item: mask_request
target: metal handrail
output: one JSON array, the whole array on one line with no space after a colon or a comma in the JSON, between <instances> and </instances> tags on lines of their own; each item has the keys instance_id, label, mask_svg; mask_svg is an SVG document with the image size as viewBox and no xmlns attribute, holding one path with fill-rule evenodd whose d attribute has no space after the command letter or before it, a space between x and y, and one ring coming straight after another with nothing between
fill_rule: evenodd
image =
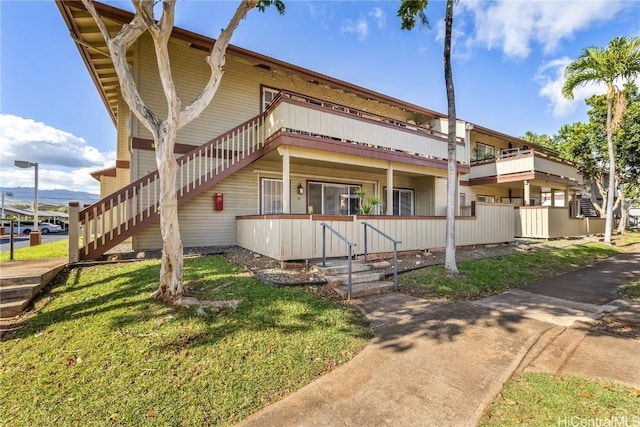
<instances>
[{"instance_id":1,"label":"metal handrail","mask_svg":"<svg viewBox=\"0 0 640 427\"><path fill-rule=\"evenodd\" d=\"M352 249L356 244L348 240L336 230L329 225L325 223L321 223L322 229L322 247L323 267L326 267L326 235L325 230L328 229L341 240L348 245L348 300L350 300L352 291Z\"/></svg>"},{"instance_id":2,"label":"metal handrail","mask_svg":"<svg viewBox=\"0 0 640 427\"><path fill-rule=\"evenodd\" d=\"M394 287L395 291L399 291L398 280L398 272L397 249L397 245L403 242L394 239L390 236L385 233L369 223L365 222L361 222L364 226L364 259L366 263L367 261L368 252L367 247L367 227L368 227L375 231L393 243L393 265L394 283Z\"/></svg>"}]
</instances>

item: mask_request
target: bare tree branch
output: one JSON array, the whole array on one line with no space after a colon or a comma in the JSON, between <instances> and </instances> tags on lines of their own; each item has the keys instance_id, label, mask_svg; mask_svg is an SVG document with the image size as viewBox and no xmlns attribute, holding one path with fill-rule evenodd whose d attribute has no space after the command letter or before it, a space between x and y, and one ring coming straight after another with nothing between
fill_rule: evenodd
<instances>
[{"instance_id":1,"label":"bare tree branch","mask_svg":"<svg viewBox=\"0 0 640 427\"><path fill-rule=\"evenodd\" d=\"M163 11L160 24L156 23L153 14L153 3L147 0L134 0L134 4L137 12L142 18L152 38L158 67L160 81L167 101L167 105L168 109L166 121L172 126L176 125L180 114L181 106L181 102L177 92L172 74L168 43L173 28L175 9L175 0L167 0L163 1ZM160 139L159 141L169 141L166 139Z\"/></svg>"},{"instance_id":2,"label":"bare tree branch","mask_svg":"<svg viewBox=\"0 0 640 427\"><path fill-rule=\"evenodd\" d=\"M225 56L226 49L230 42L231 37L240 20L245 17L247 12L253 8L258 4L258 0L243 0L226 27L220 34L213 47L210 56L206 58L211 68L211 75L209 80L199 97L197 98L179 114L178 129L183 127L199 116L204 109L208 106L216 92L224 72Z\"/></svg>"},{"instance_id":3,"label":"bare tree branch","mask_svg":"<svg viewBox=\"0 0 640 427\"><path fill-rule=\"evenodd\" d=\"M175 10L176 0L163 0L163 12L160 20L158 25L162 33L167 33L170 35L174 25Z\"/></svg>"},{"instance_id":4,"label":"bare tree branch","mask_svg":"<svg viewBox=\"0 0 640 427\"><path fill-rule=\"evenodd\" d=\"M98 26L107 44L113 64L116 69L122 95L134 114L147 129L155 136L159 125L159 121L152 112L145 104L140 95L134 80L131 69L127 61L126 52L146 30L146 27L137 13L130 23L123 25L121 29L112 37L104 21L95 8L92 0L82 0L84 6L91 15Z\"/></svg>"},{"instance_id":5,"label":"bare tree branch","mask_svg":"<svg viewBox=\"0 0 640 427\"><path fill-rule=\"evenodd\" d=\"M160 33L160 29L155 20L153 8L155 2L148 0L132 0L132 2L136 11L136 15L140 16L144 23L144 24L151 34L156 34Z\"/></svg>"}]
</instances>

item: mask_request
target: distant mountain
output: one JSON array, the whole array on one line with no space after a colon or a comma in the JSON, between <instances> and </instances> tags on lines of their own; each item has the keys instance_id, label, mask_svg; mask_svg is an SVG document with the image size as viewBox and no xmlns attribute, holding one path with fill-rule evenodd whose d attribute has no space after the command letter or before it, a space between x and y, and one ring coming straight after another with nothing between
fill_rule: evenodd
<instances>
[{"instance_id":1,"label":"distant mountain","mask_svg":"<svg viewBox=\"0 0 640 427\"><path fill-rule=\"evenodd\" d=\"M68 205L69 201L79 201L80 205L87 204L92 204L96 202L100 199L99 195L80 191L73 191L62 189L56 189L54 190L38 190L38 200L39 204L56 205ZM34 187L20 187L8 188L9 187L0 189L5 193L4 201L6 206L11 206L17 204L29 204L33 203L34 191ZM14 196L8 196L7 193L12 193Z\"/></svg>"}]
</instances>

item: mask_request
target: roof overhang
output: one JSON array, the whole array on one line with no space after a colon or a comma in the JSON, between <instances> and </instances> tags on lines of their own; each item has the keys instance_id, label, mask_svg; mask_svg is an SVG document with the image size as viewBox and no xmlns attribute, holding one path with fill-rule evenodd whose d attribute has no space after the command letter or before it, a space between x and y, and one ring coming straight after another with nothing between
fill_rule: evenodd
<instances>
[{"instance_id":1,"label":"roof overhang","mask_svg":"<svg viewBox=\"0 0 640 427\"><path fill-rule=\"evenodd\" d=\"M85 64L115 124L117 119L117 106L119 90L119 82L105 42L93 19L81 2L76 0L56 0L56 3ZM240 58L254 65L284 72L291 75L295 75L310 82L357 95L363 98L384 103L433 118L447 118L444 114L428 109L307 69L233 45L228 45L227 54ZM95 8L104 19L111 31L116 32L122 25L130 22L133 18L133 13L104 4L95 2ZM215 39L180 28L175 26L172 34L174 38L188 42L193 47L209 51L215 43Z\"/></svg>"},{"instance_id":2,"label":"roof overhang","mask_svg":"<svg viewBox=\"0 0 640 427\"><path fill-rule=\"evenodd\" d=\"M116 177L116 167L111 167L113 168L107 168L95 171L90 173L91 176L99 182L102 176L112 177Z\"/></svg>"}]
</instances>

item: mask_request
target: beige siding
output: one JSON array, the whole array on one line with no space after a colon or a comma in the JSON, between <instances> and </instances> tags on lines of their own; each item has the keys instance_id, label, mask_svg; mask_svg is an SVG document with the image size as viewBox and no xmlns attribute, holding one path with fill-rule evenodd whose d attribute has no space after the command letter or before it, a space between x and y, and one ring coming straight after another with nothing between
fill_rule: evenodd
<instances>
[{"instance_id":1,"label":"beige siding","mask_svg":"<svg viewBox=\"0 0 640 427\"><path fill-rule=\"evenodd\" d=\"M281 129L289 129L302 131L317 135L325 135L347 141L354 141L406 152L421 154L443 159L447 159L447 145L445 140L440 136L435 137L426 131L409 131L404 128L386 125L370 120L359 120L328 109L319 110L310 105L300 105L283 102L273 109L267 118L267 134L270 135ZM466 150L464 146L458 145L458 159L463 161Z\"/></svg>"},{"instance_id":2,"label":"beige siding","mask_svg":"<svg viewBox=\"0 0 640 427\"><path fill-rule=\"evenodd\" d=\"M431 127L435 130L445 135L448 135L448 119L444 118L440 118L438 119L434 119L431 123ZM466 124L464 121L458 120L456 124L456 138L460 139L464 139L466 136Z\"/></svg>"},{"instance_id":3,"label":"beige siding","mask_svg":"<svg viewBox=\"0 0 640 427\"><path fill-rule=\"evenodd\" d=\"M433 198L435 182L436 178L431 176L427 177L414 178L413 180L416 191L415 196L416 200L415 205L415 215L430 216L435 215L434 210L434 196Z\"/></svg>"},{"instance_id":4,"label":"beige siding","mask_svg":"<svg viewBox=\"0 0 640 427\"><path fill-rule=\"evenodd\" d=\"M282 179L282 166L279 162L260 160L236 173L197 197L179 209L180 226L184 247L231 245L236 244L236 216L260 214L260 178L271 178ZM366 192L367 197L371 197L386 184L386 173L360 172L354 174L353 170L304 165L297 163L292 159L290 166L290 174L291 214L307 214L307 182L312 181L361 185ZM158 224L142 231L134 237L133 243L136 250L161 248L161 238ZM137 167L146 175L155 165L154 153L150 151L135 150L133 158ZM414 179L405 176L394 177L394 187L414 189L413 185ZM213 211L213 195L218 192L224 194L224 211L218 212ZM305 194L301 195L297 192L298 183L303 185Z\"/></svg>"},{"instance_id":5,"label":"beige siding","mask_svg":"<svg viewBox=\"0 0 640 427\"><path fill-rule=\"evenodd\" d=\"M191 201L186 205L179 208L180 230L184 247L192 247L229 245L235 244L236 236L235 217L241 215L254 214L258 212L258 189L256 177L249 169L245 168L211 188ZM133 245L137 250L148 249L157 249L162 247L159 223L147 228L134 236ZM222 193L224 198L224 210L216 212L213 207L213 198L216 193Z\"/></svg>"},{"instance_id":6,"label":"beige siding","mask_svg":"<svg viewBox=\"0 0 640 427\"><path fill-rule=\"evenodd\" d=\"M569 208L559 207L537 206L535 207L521 207L515 210L515 231L517 237L542 238L553 238L596 234L604 233L604 219L596 218L569 218Z\"/></svg>"},{"instance_id":7,"label":"beige siding","mask_svg":"<svg viewBox=\"0 0 640 427\"><path fill-rule=\"evenodd\" d=\"M446 216L447 198L447 178L435 177L434 186L434 215L439 216Z\"/></svg>"},{"instance_id":8,"label":"beige siding","mask_svg":"<svg viewBox=\"0 0 640 427\"><path fill-rule=\"evenodd\" d=\"M574 180L578 182L582 182L582 175L572 166L545 158L540 155L536 154L519 157L514 157L503 159L499 159L496 161L472 166L469 176L470 179L484 177L506 175L534 171L565 177Z\"/></svg>"},{"instance_id":9,"label":"beige siding","mask_svg":"<svg viewBox=\"0 0 640 427\"><path fill-rule=\"evenodd\" d=\"M260 112L261 92L261 84L278 90L289 90L403 121L416 118L413 114L391 106L343 93L327 87L311 84L297 76L290 76L258 68L228 53L223 79L212 103L200 117L180 131L178 135L179 142L187 144L199 145L232 128ZM188 47L186 42L173 39L169 42L175 84L184 105L190 103L199 93L210 75L210 69L204 60L206 52ZM137 50L136 73L141 95L151 108L160 117L166 116L166 103L158 77L155 56L150 37L144 34ZM138 137L150 138L150 134L136 122L134 134Z\"/></svg>"},{"instance_id":10,"label":"beige siding","mask_svg":"<svg viewBox=\"0 0 640 427\"><path fill-rule=\"evenodd\" d=\"M470 147L472 152L476 147L476 143L480 143L493 146L497 156L501 150L509 148L509 142L503 140L495 137L482 134L472 130L471 133L471 143Z\"/></svg>"},{"instance_id":11,"label":"beige siding","mask_svg":"<svg viewBox=\"0 0 640 427\"><path fill-rule=\"evenodd\" d=\"M100 178L100 197L103 198L111 194L119 189L117 182L116 177L112 177L103 175Z\"/></svg>"},{"instance_id":12,"label":"beige siding","mask_svg":"<svg viewBox=\"0 0 640 427\"><path fill-rule=\"evenodd\" d=\"M445 245L445 218L420 218L402 217L391 219L387 217L359 217L349 218L316 220L312 215L307 218L284 219L238 219L238 245L263 254L282 260L318 258L322 256L322 222L327 223L356 245L354 253L364 253L364 229L361 223L363 219L403 243L397 248L401 251L440 248ZM470 245L509 242L514 240L513 215L513 208L509 206L479 203L477 207L477 218L457 219L456 245ZM326 235L326 254L330 257L347 255L347 245L327 230ZM372 253L391 251L393 246L389 241L370 231L368 231L368 251Z\"/></svg>"}]
</instances>

